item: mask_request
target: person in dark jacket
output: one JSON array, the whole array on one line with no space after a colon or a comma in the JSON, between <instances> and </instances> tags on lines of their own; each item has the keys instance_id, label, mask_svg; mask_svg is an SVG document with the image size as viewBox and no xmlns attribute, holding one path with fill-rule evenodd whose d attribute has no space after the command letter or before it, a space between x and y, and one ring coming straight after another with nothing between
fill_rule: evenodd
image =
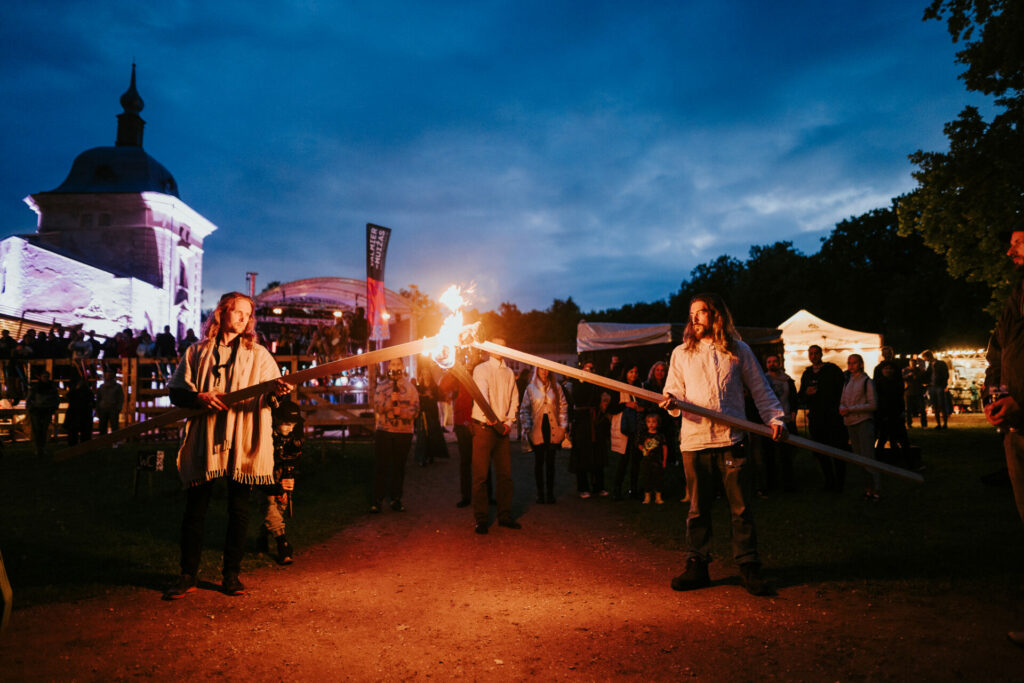
<instances>
[{"instance_id":1,"label":"person in dark jacket","mask_svg":"<svg viewBox=\"0 0 1024 683\"><path fill-rule=\"evenodd\" d=\"M839 409L839 405L844 383L843 371L835 363L823 362L823 352L821 346L813 345L808 348L808 357L812 365L805 370L801 378L799 397L803 405L807 406L810 436L814 440L843 450L847 450L848 438ZM845 461L831 458L820 454L816 454L823 475L825 491L841 492L845 482Z\"/></svg>"},{"instance_id":2,"label":"person in dark jacket","mask_svg":"<svg viewBox=\"0 0 1024 683\"><path fill-rule=\"evenodd\" d=\"M79 375L72 381L72 385L65 395L68 405L64 421L64 428L68 438L68 446L92 439L92 434L95 397L90 382L86 377Z\"/></svg>"},{"instance_id":3,"label":"person in dark jacket","mask_svg":"<svg viewBox=\"0 0 1024 683\"><path fill-rule=\"evenodd\" d=\"M902 372L894 360L891 347L886 346L882 348L883 360L875 367L873 380L875 387L877 406L875 421L877 433L876 459L883 460L885 446L898 449L901 462L912 468L916 469L920 467L917 457L912 455L906 423L904 394L905 388Z\"/></svg>"},{"instance_id":4,"label":"person in dark jacket","mask_svg":"<svg viewBox=\"0 0 1024 683\"><path fill-rule=\"evenodd\" d=\"M26 407L28 412L37 455L41 457L46 454L46 446L49 429L59 405L60 397L57 384L51 380L49 372L43 370L38 373L36 380L31 384L26 400Z\"/></svg>"},{"instance_id":5,"label":"person in dark jacket","mask_svg":"<svg viewBox=\"0 0 1024 683\"><path fill-rule=\"evenodd\" d=\"M759 443L766 467L765 472L764 490L773 489L776 483L776 465L781 472L781 484L784 491L795 491L795 483L793 467L794 446L785 442L778 442L768 438L759 437ZM779 354L772 354L765 357L766 376L785 413L784 419L789 433L797 433L796 418L798 407L798 394L794 380L783 370L783 357Z\"/></svg>"},{"instance_id":6,"label":"person in dark jacket","mask_svg":"<svg viewBox=\"0 0 1024 683\"><path fill-rule=\"evenodd\" d=\"M985 408L985 414L990 423L1001 430L1007 467L1019 515L1024 523L1024 431L1024 414L1020 408L1024 403L1024 312L1024 283L1018 283L1011 293L995 330L990 339L986 357L988 364L985 381L985 391L990 401ZM1024 271L1024 224L1012 230L1009 236L1010 247L1007 253L1017 271ZM1008 632L1009 640L1024 648L1024 630Z\"/></svg>"}]
</instances>

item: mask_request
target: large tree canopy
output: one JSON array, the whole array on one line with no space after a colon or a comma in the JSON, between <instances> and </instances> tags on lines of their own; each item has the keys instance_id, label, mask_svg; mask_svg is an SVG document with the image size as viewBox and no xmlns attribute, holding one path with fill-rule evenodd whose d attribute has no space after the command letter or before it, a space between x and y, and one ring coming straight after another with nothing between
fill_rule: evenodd
<instances>
[{"instance_id":1,"label":"large tree canopy","mask_svg":"<svg viewBox=\"0 0 1024 683\"><path fill-rule=\"evenodd\" d=\"M919 170L913 173L919 187L897 201L901 234L920 233L926 245L944 257L951 275L987 285L992 293L991 312L995 312L1012 279L1012 268L1003 253L1007 247L1003 232L1010 227L1024 227L1024 100L1022 94L1024 79L1024 0L934 0L925 13L924 20L945 20L954 43L964 42L956 60L967 68L961 76L969 90L993 97L994 118L987 122L976 107L966 106L955 120L944 127L950 150L944 153L919 151L909 157Z\"/></svg>"}]
</instances>

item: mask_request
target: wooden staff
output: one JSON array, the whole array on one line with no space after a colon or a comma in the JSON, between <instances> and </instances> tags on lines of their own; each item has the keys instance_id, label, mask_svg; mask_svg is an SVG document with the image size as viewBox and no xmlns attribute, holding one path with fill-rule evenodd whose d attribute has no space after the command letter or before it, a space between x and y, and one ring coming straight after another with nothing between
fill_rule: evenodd
<instances>
[{"instance_id":1,"label":"wooden staff","mask_svg":"<svg viewBox=\"0 0 1024 683\"><path fill-rule=\"evenodd\" d=\"M431 337L357 355L285 375L280 378L295 386L328 375L338 374L347 370L417 354L432 348L436 343L435 338ZM205 409L173 408L155 417L129 426L117 431L85 441L56 453L54 460L64 460L98 448L106 447L184 419L211 412ZM220 399L228 405L273 391L276 378L243 389L221 395Z\"/></svg>"},{"instance_id":2,"label":"wooden staff","mask_svg":"<svg viewBox=\"0 0 1024 683\"><path fill-rule=\"evenodd\" d=\"M629 394L656 404L665 400L663 395L595 374L489 342L473 342L473 346L481 350L531 365L602 387ZM923 483L923 477L919 474L872 459L867 458L808 439L790 434L784 439L786 443L906 479L918 483ZM771 427L756 423L673 398L674 405L686 412L704 417L752 433L771 438Z\"/></svg>"}]
</instances>

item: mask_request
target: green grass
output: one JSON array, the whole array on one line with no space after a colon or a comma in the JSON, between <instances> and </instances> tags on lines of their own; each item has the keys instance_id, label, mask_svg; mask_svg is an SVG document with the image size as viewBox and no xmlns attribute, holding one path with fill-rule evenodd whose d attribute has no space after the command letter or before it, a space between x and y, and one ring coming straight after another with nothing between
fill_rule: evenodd
<instances>
[{"instance_id":1,"label":"green grass","mask_svg":"<svg viewBox=\"0 0 1024 683\"><path fill-rule=\"evenodd\" d=\"M838 590L855 590L878 596L927 597L954 591L974 595L1007 595L1016 590L1024 557L1024 532L1009 488L983 485L980 478L1005 466L998 434L977 420L956 419L953 428L943 432L912 430L910 439L921 447L927 468L921 485L890 477L883 478L884 499L876 504L862 503L863 469L849 465L844 495L822 493L816 461L807 453L799 453L796 464L798 493L774 493L753 503L762 559L778 586L814 584ZM8 445L0 463L0 547L15 593L15 606L80 599L130 587L163 588L178 574L178 541L184 498L173 464L175 445L164 444L168 470L141 478L137 497L132 494L135 446L96 452L60 464L38 459L26 444ZM287 532L297 548L310 547L330 537L366 510L372 462L370 443L308 441L298 483L295 520ZM661 547L677 550L683 547L685 508L677 499L661 506L609 502L613 514ZM218 487L209 511L202 575L215 580L219 577L225 513L224 488ZM713 556L731 565L728 510L724 499L714 509ZM261 514L253 504L246 569L271 565L273 559L255 552L255 531Z\"/></svg>"},{"instance_id":2,"label":"green grass","mask_svg":"<svg viewBox=\"0 0 1024 683\"><path fill-rule=\"evenodd\" d=\"M930 596L952 591L974 594L1004 594L1017 585L1024 556L1024 529L1018 516L1010 488L982 484L981 478L1005 467L1000 436L982 421L953 420L955 426L945 431L911 429L911 441L922 448L925 483L919 484L883 475L883 499L876 504L860 501L866 483L863 468L847 465L846 491L841 495L821 491L821 479L816 461L805 451L798 452L796 461L798 493L773 492L753 503L762 560L780 586L812 583L826 584L840 590L860 590L883 596L897 590L903 595ZM685 506L677 504L661 506L624 506L619 513L643 534L661 547L683 549ZM714 513L713 557L731 564L728 505L724 499L717 501Z\"/></svg>"},{"instance_id":3,"label":"green grass","mask_svg":"<svg viewBox=\"0 0 1024 683\"><path fill-rule=\"evenodd\" d=\"M178 540L185 499L174 465L176 443L146 444L145 449L164 449L167 470L139 476L137 496L133 490L137 446L93 452L65 462L38 459L27 444L6 445L0 464L0 550L15 593L15 607L85 598L127 586L163 588L180 572ZM308 547L329 538L354 517L365 512L371 459L371 444L351 441L343 448L336 442L309 441L301 466L294 507L300 521L289 525L289 537L297 547ZM224 500L227 490L219 484L209 509L201 575L214 581L219 578L226 514ZM272 558L256 552L255 530L262 518L254 497L250 515L250 538L245 568L272 565Z\"/></svg>"}]
</instances>

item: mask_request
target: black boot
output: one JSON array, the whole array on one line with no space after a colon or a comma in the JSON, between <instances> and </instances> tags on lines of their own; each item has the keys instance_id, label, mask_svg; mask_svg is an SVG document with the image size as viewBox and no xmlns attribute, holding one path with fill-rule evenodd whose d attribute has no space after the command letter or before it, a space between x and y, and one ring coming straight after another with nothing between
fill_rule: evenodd
<instances>
[{"instance_id":1,"label":"black boot","mask_svg":"<svg viewBox=\"0 0 1024 683\"><path fill-rule=\"evenodd\" d=\"M195 575L187 574L183 573L180 577L178 582L173 586L166 590L163 596L165 600L174 600L179 599L192 592L196 589L197 583L197 579Z\"/></svg>"},{"instance_id":2,"label":"black boot","mask_svg":"<svg viewBox=\"0 0 1024 683\"><path fill-rule=\"evenodd\" d=\"M245 588L239 579L237 572L224 572L222 584L222 589L225 594L233 596L238 596L244 594Z\"/></svg>"},{"instance_id":3,"label":"black boot","mask_svg":"<svg viewBox=\"0 0 1024 683\"><path fill-rule=\"evenodd\" d=\"M706 562L696 557L690 557L687 561L685 571L680 575L672 579L671 584L672 589L678 591L684 591L702 588L710 585L710 580Z\"/></svg>"},{"instance_id":4,"label":"black boot","mask_svg":"<svg viewBox=\"0 0 1024 683\"><path fill-rule=\"evenodd\" d=\"M761 567L760 563L755 562L745 563L740 565L741 579L745 588L751 595L760 596L773 595L774 591L770 584L764 579L761 573Z\"/></svg>"},{"instance_id":5,"label":"black boot","mask_svg":"<svg viewBox=\"0 0 1024 683\"><path fill-rule=\"evenodd\" d=\"M292 547L283 534L276 537L277 551L277 563L284 565L291 564L293 561L293 551Z\"/></svg>"}]
</instances>

